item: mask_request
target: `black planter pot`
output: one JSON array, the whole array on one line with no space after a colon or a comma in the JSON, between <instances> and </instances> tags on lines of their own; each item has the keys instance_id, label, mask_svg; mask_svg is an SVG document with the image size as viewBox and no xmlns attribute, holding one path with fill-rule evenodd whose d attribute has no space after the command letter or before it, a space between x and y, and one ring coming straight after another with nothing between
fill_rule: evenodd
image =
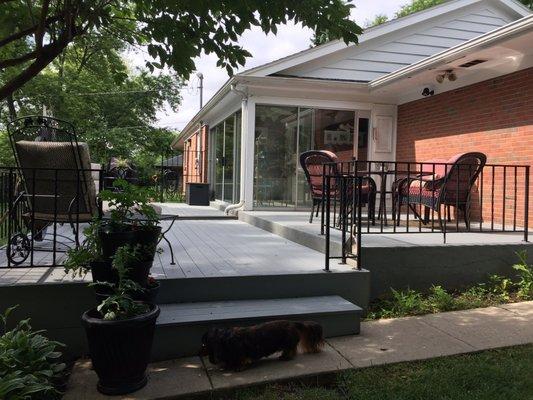
<instances>
[{"instance_id":1,"label":"black planter pot","mask_svg":"<svg viewBox=\"0 0 533 400\"><path fill-rule=\"evenodd\" d=\"M153 261L161 232L161 226L156 226L154 227L133 228L130 230L116 232L103 229L98 232L99 237L102 248L103 258L108 260L112 259L118 248L128 245L133 247L140 245L149 250L145 260Z\"/></svg>"},{"instance_id":2,"label":"black planter pot","mask_svg":"<svg viewBox=\"0 0 533 400\"><path fill-rule=\"evenodd\" d=\"M103 282L118 283L118 275L116 271L112 267L111 261L94 261L90 263L93 282Z\"/></svg>"},{"instance_id":3,"label":"black planter pot","mask_svg":"<svg viewBox=\"0 0 533 400\"><path fill-rule=\"evenodd\" d=\"M145 290L133 293L131 295L134 300L140 301L148 303L155 303L160 289L160 284L161 283L157 282L153 285L145 288ZM111 292L109 288L101 286L95 286L94 289L96 300L96 304L98 305L104 300L110 296Z\"/></svg>"},{"instance_id":4,"label":"black planter pot","mask_svg":"<svg viewBox=\"0 0 533 400\"><path fill-rule=\"evenodd\" d=\"M117 395L130 393L143 387L147 384L146 369L149 361L155 327L155 323L160 311L157 305L151 304L151 311L143 315L126 320L116 321L105 321L99 317L98 313L95 308L85 312L82 316L82 323L86 331L93 367L99 378L97 388L99 392L109 395Z\"/></svg>"}]
</instances>

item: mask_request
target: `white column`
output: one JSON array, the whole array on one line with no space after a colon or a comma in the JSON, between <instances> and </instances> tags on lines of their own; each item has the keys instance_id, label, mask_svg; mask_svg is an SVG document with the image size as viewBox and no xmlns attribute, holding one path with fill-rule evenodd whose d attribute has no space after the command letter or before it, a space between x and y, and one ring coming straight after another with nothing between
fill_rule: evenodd
<instances>
[{"instance_id":1,"label":"white column","mask_svg":"<svg viewBox=\"0 0 533 400\"><path fill-rule=\"evenodd\" d=\"M241 174L240 197L245 203L244 210L248 211L253 209L253 193L254 171L254 154L255 132L255 101L250 98L243 100L242 107L241 143Z\"/></svg>"}]
</instances>

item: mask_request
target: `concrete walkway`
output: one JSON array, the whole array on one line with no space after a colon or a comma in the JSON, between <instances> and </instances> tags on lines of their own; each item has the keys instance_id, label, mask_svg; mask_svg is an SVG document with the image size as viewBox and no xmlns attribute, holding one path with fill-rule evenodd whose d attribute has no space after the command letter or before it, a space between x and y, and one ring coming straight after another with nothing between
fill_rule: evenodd
<instances>
[{"instance_id":1,"label":"concrete walkway","mask_svg":"<svg viewBox=\"0 0 533 400\"><path fill-rule=\"evenodd\" d=\"M136 393L123 397L129 399L168 399L183 396L206 394L215 391L281 380L299 379L316 375L329 374L344 370L405 361L411 361L509 346L533 343L533 301L486 308L413 317L366 322L361 325L361 335L328 339L323 353L308 355L299 355L292 361L283 362L272 358L261 361L254 367L238 373L218 370L206 360L195 357L156 363L149 367L150 380L147 386ZM116 399L121 397L108 397L96 393L96 375L90 368L90 362L85 360L77 363L72 373L65 399L71 400L94 399Z\"/></svg>"}]
</instances>

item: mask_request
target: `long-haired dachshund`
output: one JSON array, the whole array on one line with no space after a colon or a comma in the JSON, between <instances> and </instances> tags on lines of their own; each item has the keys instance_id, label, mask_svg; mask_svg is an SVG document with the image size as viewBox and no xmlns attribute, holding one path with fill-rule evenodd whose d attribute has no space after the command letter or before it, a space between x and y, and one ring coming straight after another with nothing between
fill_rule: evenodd
<instances>
[{"instance_id":1,"label":"long-haired dachshund","mask_svg":"<svg viewBox=\"0 0 533 400\"><path fill-rule=\"evenodd\" d=\"M217 328L212 328L203 335L200 356L209 356L209 361L213 364L218 365L225 369L238 371L258 360L281 351L280 360L289 360L296 357L298 344L305 353L315 353L320 351L324 344L323 331L321 325L315 322L308 321L304 322L296 322L284 320L279 320L260 324L249 327Z\"/></svg>"}]
</instances>

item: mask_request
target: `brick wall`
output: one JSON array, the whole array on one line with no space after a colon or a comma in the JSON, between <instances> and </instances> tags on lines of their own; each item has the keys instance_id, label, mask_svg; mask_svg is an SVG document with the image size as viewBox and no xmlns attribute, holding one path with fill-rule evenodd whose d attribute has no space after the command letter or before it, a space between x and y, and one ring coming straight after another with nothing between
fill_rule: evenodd
<instances>
[{"instance_id":1,"label":"brick wall","mask_svg":"<svg viewBox=\"0 0 533 400\"><path fill-rule=\"evenodd\" d=\"M533 165L533 67L497 78L401 105L398 111L398 128L397 161L423 161L435 158L448 158L458 153L473 151L479 151L487 154L487 164ZM523 223L524 213L524 173L520 170L517 177L518 191L514 196L514 171L510 169L506 171L506 189L504 194L503 188L504 176L503 169L496 169L494 179L495 183L494 198L495 209L494 214L498 222L502 222L504 198L506 211L505 221L507 225L513 223L515 197L517 218ZM492 170L486 168L484 172L483 217L485 222L493 212L490 207ZM529 209L531 228L533 219L532 198ZM533 195L533 191L530 187L530 200Z\"/></svg>"},{"instance_id":2,"label":"brick wall","mask_svg":"<svg viewBox=\"0 0 533 400\"><path fill-rule=\"evenodd\" d=\"M208 159L207 155L208 145L208 126L204 125L198 131L185 141L184 146L183 174L184 190L185 188L185 184L189 182L194 183L207 183L208 173ZM200 141L200 146L198 146L198 141Z\"/></svg>"}]
</instances>

